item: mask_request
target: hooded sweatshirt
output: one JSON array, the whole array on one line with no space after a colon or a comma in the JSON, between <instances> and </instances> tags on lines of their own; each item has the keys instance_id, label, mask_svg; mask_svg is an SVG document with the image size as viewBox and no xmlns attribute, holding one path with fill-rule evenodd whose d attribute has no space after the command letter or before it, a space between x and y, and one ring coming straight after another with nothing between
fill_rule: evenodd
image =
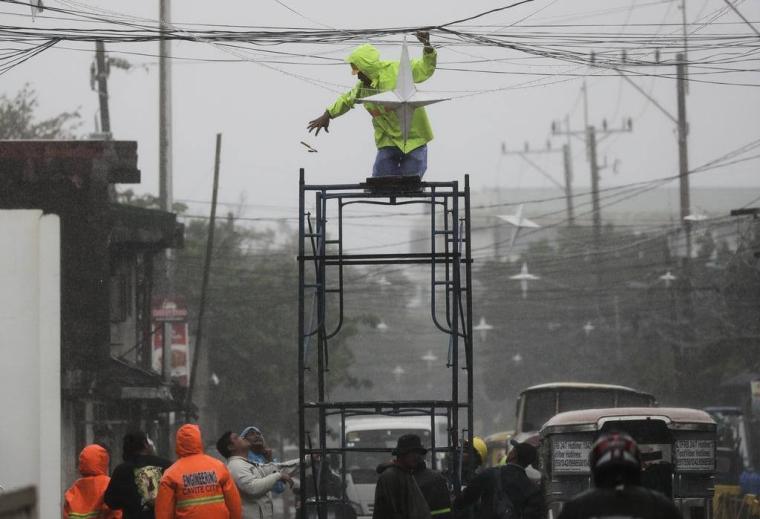
<instances>
[{"instance_id":1,"label":"hooded sweatshirt","mask_svg":"<svg viewBox=\"0 0 760 519\"><path fill-rule=\"evenodd\" d=\"M139 454L133 458L126 460L115 468L112 474L111 480L105 493L105 503L113 509L121 509L124 519L154 519L154 506L158 488L163 471L173 464L169 460L150 454Z\"/></svg>"},{"instance_id":2,"label":"hooded sweatshirt","mask_svg":"<svg viewBox=\"0 0 760 519\"><path fill-rule=\"evenodd\" d=\"M340 96L327 110L332 119L349 111L356 104L355 100L395 89L399 66L399 61L381 61L379 51L369 43L356 48L345 60L354 66L371 80L371 86L367 88L361 80L348 92ZM420 107L414 111L412 122L406 142L403 138L400 122L394 110L370 102L363 104L372 117L372 121L375 132L375 141L377 148L394 146L398 148L404 153L408 153L424 145L433 139L433 133L424 108ZM412 76L415 83L420 83L430 78L435 70L437 58L436 51L424 51L422 59L411 59Z\"/></svg>"},{"instance_id":3,"label":"hooded sweatshirt","mask_svg":"<svg viewBox=\"0 0 760 519\"><path fill-rule=\"evenodd\" d=\"M82 476L65 492L63 519L121 519L121 512L112 510L104 503L104 494L110 480L108 475L109 455L103 447L93 444L85 447L81 452L79 458L79 471Z\"/></svg>"},{"instance_id":4,"label":"hooded sweatshirt","mask_svg":"<svg viewBox=\"0 0 760 519\"><path fill-rule=\"evenodd\" d=\"M170 468L165 471L161 480L157 497L155 515L156 519L241 519L241 503L239 494L227 468L222 462L203 453L200 429L195 424L185 424L176 433L176 452L179 458Z\"/></svg>"}]
</instances>

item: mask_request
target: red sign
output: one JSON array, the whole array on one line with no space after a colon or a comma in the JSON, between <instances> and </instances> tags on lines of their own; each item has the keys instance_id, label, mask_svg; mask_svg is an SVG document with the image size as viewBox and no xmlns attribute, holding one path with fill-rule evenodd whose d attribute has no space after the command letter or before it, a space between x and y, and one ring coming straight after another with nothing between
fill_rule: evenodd
<instances>
[{"instance_id":1,"label":"red sign","mask_svg":"<svg viewBox=\"0 0 760 519\"><path fill-rule=\"evenodd\" d=\"M171 322L172 331L171 350L171 374L172 378L177 380L179 384L186 387L188 385L190 360L189 357L189 345L188 322ZM159 322L154 322L152 361L152 366L154 370L160 373L162 371L163 353L163 323Z\"/></svg>"},{"instance_id":2,"label":"red sign","mask_svg":"<svg viewBox=\"0 0 760 519\"><path fill-rule=\"evenodd\" d=\"M152 320L164 322L167 321L183 321L187 319L188 315L188 311L186 306L181 298L159 298L153 298L152 305Z\"/></svg>"}]
</instances>

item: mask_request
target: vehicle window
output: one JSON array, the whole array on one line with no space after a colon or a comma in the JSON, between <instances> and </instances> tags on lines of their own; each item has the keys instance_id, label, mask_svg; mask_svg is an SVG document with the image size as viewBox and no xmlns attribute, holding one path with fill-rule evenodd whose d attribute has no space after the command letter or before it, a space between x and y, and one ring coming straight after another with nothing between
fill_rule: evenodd
<instances>
[{"instance_id":1,"label":"vehicle window","mask_svg":"<svg viewBox=\"0 0 760 519\"><path fill-rule=\"evenodd\" d=\"M352 475L355 484L375 483L377 478L376 469L379 464L391 461L392 457L390 450L396 446L398 438L405 434L416 434L421 438L423 446L429 449L431 442L431 435L429 430L419 429L382 429L376 430L349 431L346 435L346 446L350 448L387 448L389 452L350 452L346 454L346 468Z\"/></svg>"},{"instance_id":2,"label":"vehicle window","mask_svg":"<svg viewBox=\"0 0 760 519\"><path fill-rule=\"evenodd\" d=\"M562 412L586 409L594 409L615 407L615 396L613 391L607 390L591 390L570 389L559 392L559 411Z\"/></svg>"},{"instance_id":3,"label":"vehicle window","mask_svg":"<svg viewBox=\"0 0 760 519\"><path fill-rule=\"evenodd\" d=\"M618 394L618 407L650 407L654 405L654 400L652 396L620 391Z\"/></svg>"},{"instance_id":4,"label":"vehicle window","mask_svg":"<svg viewBox=\"0 0 760 519\"><path fill-rule=\"evenodd\" d=\"M384 429L372 430L351 431L347 433L346 442L348 447L376 447L394 448L399 437L406 434L416 434L421 438L423 445L429 448L431 434L429 430L419 429L409 429L388 428Z\"/></svg>"},{"instance_id":5,"label":"vehicle window","mask_svg":"<svg viewBox=\"0 0 760 519\"><path fill-rule=\"evenodd\" d=\"M556 407L555 392L551 391L537 391L522 395L525 400L522 428L521 431L536 431L555 414Z\"/></svg>"}]
</instances>

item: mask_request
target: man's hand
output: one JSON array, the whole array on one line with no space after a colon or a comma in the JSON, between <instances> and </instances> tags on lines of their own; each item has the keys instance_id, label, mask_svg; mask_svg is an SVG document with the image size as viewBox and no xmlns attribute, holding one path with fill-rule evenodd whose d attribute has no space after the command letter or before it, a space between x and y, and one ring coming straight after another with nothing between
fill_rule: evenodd
<instances>
[{"instance_id":1,"label":"man's hand","mask_svg":"<svg viewBox=\"0 0 760 519\"><path fill-rule=\"evenodd\" d=\"M294 482L293 478L288 474L284 472L280 472L280 481L284 481L288 484L290 488L293 488Z\"/></svg>"},{"instance_id":2,"label":"man's hand","mask_svg":"<svg viewBox=\"0 0 760 519\"><path fill-rule=\"evenodd\" d=\"M307 126L309 133L311 133L311 131L316 129L315 136L317 136L320 130L324 129L326 133L329 133L330 114L326 110L321 116L309 122Z\"/></svg>"},{"instance_id":3,"label":"man's hand","mask_svg":"<svg viewBox=\"0 0 760 519\"><path fill-rule=\"evenodd\" d=\"M430 43L429 36L429 32L427 31L419 31L415 34L419 42L423 44L425 48L431 48Z\"/></svg>"}]
</instances>

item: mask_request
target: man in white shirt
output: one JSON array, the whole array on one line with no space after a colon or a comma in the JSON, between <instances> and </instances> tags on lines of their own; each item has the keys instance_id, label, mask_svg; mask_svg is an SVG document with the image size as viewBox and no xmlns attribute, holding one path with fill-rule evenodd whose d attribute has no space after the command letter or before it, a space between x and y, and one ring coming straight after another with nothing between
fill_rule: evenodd
<instances>
[{"instance_id":1,"label":"man in white shirt","mask_svg":"<svg viewBox=\"0 0 760 519\"><path fill-rule=\"evenodd\" d=\"M217 442L217 451L227 459L227 466L239 490L243 507L242 519L273 519L273 505L271 493L278 481L287 482L292 488L293 480L287 473L279 471L276 465L270 463L264 464L249 461L248 454L250 443L246 439L230 431L226 431Z\"/></svg>"}]
</instances>

